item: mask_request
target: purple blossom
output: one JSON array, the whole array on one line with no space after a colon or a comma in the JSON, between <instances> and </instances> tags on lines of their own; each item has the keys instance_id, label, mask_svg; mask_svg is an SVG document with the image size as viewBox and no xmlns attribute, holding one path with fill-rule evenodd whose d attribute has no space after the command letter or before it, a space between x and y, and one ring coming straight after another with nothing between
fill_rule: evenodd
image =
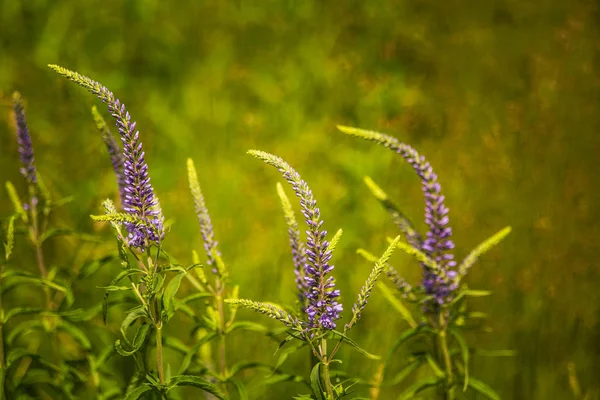
<instances>
[{"instance_id":1,"label":"purple blossom","mask_svg":"<svg viewBox=\"0 0 600 400\"><path fill-rule=\"evenodd\" d=\"M342 305L338 303L337 299L340 295L340 291L335 288L335 280L333 276L328 276L335 267L329 263L332 256L329 246L329 242L325 239L327 232L322 229L323 222L320 216L320 212L312 192L308 185L295 170L279 157L260 151L251 150L249 153L269 164L277 168L291 185L297 197L299 196L302 213L308 226L306 246L306 263L304 267L305 274L304 279L307 285L305 296L309 302L305 310L311 329L320 326L328 330L334 329L340 313L343 309Z\"/></svg>"},{"instance_id":2,"label":"purple blossom","mask_svg":"<svg viewBox=\"0 0 600 400\"><path fill-rule=\"evenodd\" d=\"M30 134L28 128L23 104L20 93L16 92L13 95L13 109L15 117L17 138L18 144L18 149L22 166L20 170L21 173L30 184L36 184L37 180L36 171L34 163L34 154Z\"/></svg>"},{"instance_id":3,"label":"purple blossom","mask_svg":"<svg viewBox=\"0 0 600 400\"><path fill-rule=\"evenodd\" d=\"M432 296L435 300L432 309L436 310L439 306L452 300L453 292L457 289L456 272L452 270L456 265L453 254L448 251L454 249L454 244L451 239L452 229L448 226L449 220L448 214L449 210L444 203L445 198L443 194L436 174L428 161L409 145L399 142L396 138L376 132L366 131L353 128L339 127L343 132L377 142L401 155L413 168L420 177L425 200L425 221L429 228L425 239L420 246L420 249L440 266L441 271L435 271L423 265L423 286L425 293ZM417 242L415 238L408 237L413 247ZM425 309L429 309L427 303Z\"/></svg>"},{"instance_id":4,"label":"purple blossom","mask_svg":"<svg viewBox=\"0 0 600 400\"><path fill-rule=\"evenodd\" d=\"M80 74L55 65L48 66L61 75L85 88L94 94L107 105L110 113L115 119L123 144L123 170L125 186L123 190L124 194L123 201L123 209L138 218L139 222L125 224L129 232L128 241L130 246L139 248L143 251L153 242L158 244L164 235L162 213L157 199L151 184L142 144L139 139L139 131L136 131L136 123L132 121L130 116L125 107L114 95L109 89L97 82Z\"/></svg>"}]
</instances>

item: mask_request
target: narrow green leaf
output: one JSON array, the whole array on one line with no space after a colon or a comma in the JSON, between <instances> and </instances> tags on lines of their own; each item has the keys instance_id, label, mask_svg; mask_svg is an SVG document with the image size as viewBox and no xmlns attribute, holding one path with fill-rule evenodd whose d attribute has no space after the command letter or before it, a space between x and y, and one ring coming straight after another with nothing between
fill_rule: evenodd
<instances>
[{"instance_id":1,"label":"narrow green leaf","mask_svg":"<svg viewBox=\"0 0 600 400\"><path fill-rule=\"evenodd\" d=\"M321 364L319 361L313 368L311 372L310 377L311 388L316 399L317 400L327 400L325 397L325 391L322 386L321 377Z\"/></svg>"},{"instance_id":2,"label":"narrow green leaf","mask_svg":"<svg viewBox=\"0 0 600 400\"><path fill-rule=\"evenodd\" d=\"M126 334L127 328L137 320L137 319L145 317L150 319L144 306L140 305L133 308L127 311L124 319L122 322L120 330L124 338L127 338Z\"/></svg>"},{"instance_id":3,"label":"narrow green leaf","mask_svg":"<svg viewBox=\"0 0 600 400\"><path fill-rule=\"evenodd\" d=\"M185 386L190 386L195 387L201 389L206 392L211 394L220 400L227 400L227 397L223 394L219 388L210 382L202 378L197 376L187 375L179 375L174 377L173 377L169 383L169 387L168 390L174 387Z\"/></svg>"},{"instance_id":4,"label":"narrow green leaf","mask_svg":"<svg viewBox=\"0 0 600 400\"><path fill-rule=\"evenodd\" d=\"M162 295L163 309L167 315L172 314L174 310L174 298L180 286L182 278L185 276L185 273L179 273L172 278L167 285L164 292L163 297Z\"/></svg>"},{"instance_id":5,"label":"narrow green leaf","mask_svg":"<svg viewBox=\"0 0 600 400\"><path fill-rule=\"evenodd\" d=\"M139 386L127 393L125 400L137 400L141 398L144 394L149 392L153 390L153 389L151 385L147 383L143 383L143 384Z\"/></svg>"},{"instance_id":6,"label":"narrow green leaf","mask_svg":"<svg viewBox=\"0 0 600 400\"><path fill-rule=\"evenodd\" d=\"M184 304L187 304L193 301L205 299L214 297L213 293L207 292L198 292L200 293L195 293L191 295L189 295L181 299L180 302Z\"/></svg>"},{"instance_id":7,"label":"narrow green leaf","mask_svg":"<svg viewBox=\"0 0 600 400\"><path fill-rule=\"evenodd\" d=\"M71 323L63 319L60 319L57 328L65 332L71 336L75 340L86 350L91 350L92 346L90 341L87 336L85 332L74 324Z\"/></svg>"},{"instance_id":8,"label":"narrow green leaf","mask_svg":"<svg viewBox=\"0 0 600 400\"><path fill-rule=\"evenodd\" d=\"M436 377L440 378L444 378L446 374L442 370L438 365L431 354L426 354L425 358L427 362L436 376Z\"/></svg>"},{"instance_id":9,"label":"narrow green leaf","mask_svg":"<svg viewBox=\"0 0 600 400\"><path fill-rule=\"evenodd\" d=\"M399 384L413 372L420 367L423 363L423 357L419 357L412 361L402 368L390 381L385 383L386 386L394 386Z\"/></svg>"},{"instance_id":10,"label":"narrow green leaf","mask_svg":"<svg viewBox=\"0 0 600 400\"><path fill-rule=\"evenodd\" d=\"M121 344L120 340L115 341L115 348L120 355L125 356L130 356L136 353L143 345L147 337L150 328L150 324L143 324L138 327L138 329L131 344L131 350L125 350Z\"/></svg>"},{"instance_id":11,"label":"narrow green leaf","mask_svg":"<svg viewBox=\"0 0 600 400\"><path fill-rule=\"evenodd\" d=\"M470 357L469 348L461 333L455 329L448 330L458 343L461 353L462 360L464 365L463 390L466 391L469 383L469 359Z\"/></svg>"},{"instance_id":12,"label":"narrow green leaf","mask_svg":"<svg viewBox=\"0 0 600 400\"><path fill-rule=\"evenodd\" d=\"M44 325L40 319L33 319L20 322L15 326L13 328L6 336L5 341L8 346L12 346L15 340L15 339L24 337L30 333L37 331L41 331L44 329Z\"/></svg>"},{"instance_id":13,"label":"narrow green leaf","mask_svg":"<svg viewBox=\"0 0 600 400\"><path fill-rule=\"evenodd\" d=\"M17 316L32 314L37 314L42 313L46 311L44 308L28 307L17 307L10 309L10 311L9 312L5 314L3 323L6 323L13 318Z\"/></svg>"},{"instance_id":14,"label":"narrow green leaf","mask_svg":"<svg viewBox=\"0 0 600 400\"><path fill-rule=\"evenodd\" d=\"M230 378L228 381L234 385L237 391L239 396L239 400L248 400L248 394L246 389L245 386L241 380L234 378Z\"/></svg>"},{"instance_id":15,"label":"narrow green leaf","mask_svg":"<svg viewBox=\"0 0 600 400\"><path fill-rule=\"evenodd\" d=\"M409 310L404 306L400 300L396 298L389 288L383 283L379 282L377 285L380 291L388 302L395 310L399 312L403 319L408 323L411 328L416 328L417 324L413 318Z\"/></svg>"},{"instance_id":16,"label":"narrow green leaf","mask_svg":"<svg viewBox=\"0 0 600 400\"><path fill-rule=\"evenodd\" d=\"M477 349L477 347L474 351L475 356L476 355L492 357L511 357L516 355L518 353L514 350L495 350Z\"/></svg>"},{"instance_id":17,"label":"narrow green leaf","mask_svg":"<svg viewBox=\"0 0 600 400\"><path fill-rule=\"evenodd\" d=\"M425 326L417 326L416 328L412 328L403 332L394 344L388 353L385 363L384 370L384 376L387 375L387 371L390 363L394 354L401 345L410 339L417 336L421 334L430 333L435 333L432 329Z\"/></svg>"},{"instance_id":18,"label":"narrow green leaf","mask_svg":"<svg viewBox=\"0 0 600 400\"><path fill-rule=\"evenodd\" d=\"M179 370L177 375L182 375L186 372L190 365L194 357L201 348L203 346L219 335L213 331L202 338L192 346L181 362Z\"/></svg>"},{"instance_id":19,"label":"narrow green leaf","mask_svg":"<svg viewBox=\"0 0 600 400\"><path fill-rule=\"evenodd\" d=\"M368 358L373 360L377 360L381 359L381 357L368 352L360 347L360 346L351 339L345 335L341 332L332 329L331 333L335 336L339 336L353 348Z\"/></svg>"},{"instance_id":20,"label":"narrow green leaf","mask_svg":"<svg viewBox=\"0 0 600 400\"><path fill-rule=\"evenodd\" d=\"M429 388L437 386L440 382L440 378L426 378L416 383L403 392L398 398L398 400L407 400L412 399L419 393Z\"/></svg>"},{"instance_id":21,"label":"narrow green leaf","mask_svg":"<svg viewBox=\"0 0 600 400\"><path fill-rule=\"evenodd\" d=\"M500 396L490 387L486 384L481 381L471 378L468 386L486 397L491 400L500 400Z\"/></svg>"}]
</instances>

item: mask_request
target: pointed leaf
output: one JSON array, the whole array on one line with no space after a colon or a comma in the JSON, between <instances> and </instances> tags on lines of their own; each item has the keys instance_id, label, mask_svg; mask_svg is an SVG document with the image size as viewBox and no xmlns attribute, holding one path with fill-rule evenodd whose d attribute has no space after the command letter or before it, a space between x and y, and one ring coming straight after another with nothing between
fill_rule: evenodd
<instances>
[{"instance_id":1,"label":"pointed leaf","mask_svg":"<svg viewBox=\"0 0 600 400\"><path fill-rule=\"evenodd\" d=\"M311 372L310 377L311 388L316 399L317 400L327 400L324 395L325 391L322 386L321 377L321 363L317 363L313 368Z\"/></svg>"},{"instance_id":2,"label":"pointed leaf","mask_svg":"<svg viewBox=\"0 0 600 400\"><path fill-rule=\"evenodd\" d=\"M152 386L147 383L145 383L141 385L132 390L126 395L125 400L137 400L141 398L144 394L149 392L153 390Z\"/></svg>"},{"instance_id":3,"label":"pointed leaf","mask_svg":"<svg viewBox=\"0 0 600 400\"><path fill-rule=\"evenodd\" d=\"M398 400L406 400L413 399L415 396L417 394L424 390L437 386L441 381L437 378L428 378L416 383L403 392L398 398Z\"/></svg>"},{"instance_id":4,"label":"pointed leaf","mask_svg":"<svg viewBox=\"0 0 600 400\"><path fill-rule=\"evenodd\" d=\"M204 391L211 394L220 400L227 400L226 396L223 394L219 388L210 382L202 378L197 376L187 375L179 375L174 377L173 377L169 383L169 388L167 389L172 389L173 387L186 386L190 386L202 389Z\"/></svg>"},{"instance_id":5,"label":"pointed leaf","mask_svg":"<svg viewBox=\"0 0 600 400\"><path fill-rule=\"evenodd\" d=\"M486 384L481 381L471 378L469 381L469 387L480 393L486 397L491 400L500 400L500 396L490 387Z\"/></svg>"},{"instance_id":6,"label":"pointed leaf","mask_svg":"<svg viewBox=\"0 0 600 400\"><path fill-rule=\"evenodd\" d=\"M416 328L417 324L413 318L409 310L402 304L401 300L397 299L388 287L380 281L377 285L380 291L388 302L395 310L399 312L403 319L409 324L411 328Z\"/></svg>"}]
</instances>

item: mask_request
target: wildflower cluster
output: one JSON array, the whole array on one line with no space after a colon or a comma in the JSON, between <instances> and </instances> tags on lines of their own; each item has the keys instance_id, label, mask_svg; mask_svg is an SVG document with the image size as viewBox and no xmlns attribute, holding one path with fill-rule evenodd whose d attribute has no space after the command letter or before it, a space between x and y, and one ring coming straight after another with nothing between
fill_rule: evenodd
<instances>
[{"instance_id":1,"label":"wildflower cluster","mask_svg":"<svg viewBox=\"0 0 600 400\"><path fill-rule=\"evenodd\" d=\"M429 162L412 147L384 134L347 127L338 127L344 133L379 143L404 157L418 175L424 195L427 232L423 235L370 177L364 180L406 238L406 244L396 235L379 258L362 249L357 251L373 265L344 323L342 298L334 276L333 254L343 232L340 228L330 239L312 190L299 173L280 157L253 149L247 153L277 169L296 195L307 230L301 229L292 204L280 182L276 187L287 229L297 297L295 306L240 298L223 259L193 159L187 159L187 178L205 255L192 249L190 262L178 262L164 247L165 221L151 180L140 133L125 106L107 87L83 75L52 64L50 69L90 91L106 104L118 130L122 147L95 106L91 113L108 153L117 184L120 208L110 198L103 201L104 214L91 216L94 221L107 222L116 238L117 250L107 252L98 245L101 240L90 235L72 234L80 243L69 271L60 271L44 252L46 240L70 231L63 227L51 228L53 208L70 200L53 200L35 165L33 147L21 95L13 94L13 110L21 173L28 191L24 202L12 182L5 184L14 209L4 225L4 255L0 260L0 399L25 398L172 399L183 398L178 388L186 386L202 390L208 400L249 399L248 390L284 381L307 384L311 392L294 398L300 400L337 400L349 397L354 387L362 384L374 400L388 387L396 387L411 375L417 382L402 391L399 398L410 399L427 390L436 390L439 398L452 400L464 397L459 392L471 389L491 399L499 398L491 388L473 377L469 369L472 352L463 335L474 315L467 312L466 298L490 294L486 291L468 289L464 278L479 257L511 232L507 227L479 245L460 264L454 260L452 234L445 200L438 178ZM377 287L408 324L385 360L364 350L347 335L362 317ZM230 334L241 330L259 332L280 342L278 359L274 365L238 359L236 353L228 350ZM120 269L105 287L103 299L89 309L87 301L75 308L74 287L101 267L118 260ZM353 377L332 368L342 344L381 364L372 379ZM422 267L422 280L411 286L390 260L397 248L413 257ZM15 306L3 302L12 288L26 284L40 286L43 296L29 304ZM15 246L23 232L35 256L38 272L13 267ZM410 340L421 340L402 371L390 379L391 361L398 346ZM311 358L310 372L290 373L282 369L290 353L303 350ZM252 321L237 321L237 312L243 307L283 323L282 329L273 329ZM124 377L114 373L113 356L125 356L132 373ZM111 329L109 309L125 306L118 331ZM175 315L188 320L188 333L166 328ZM382 275L389 277L392 289L379 281ZM106 323L103 336L91 333ZM245 373L256 369L266 371L269 375ZM244 336L243 342L246 347L251 336Z\"/></svg>"}]
</instances>

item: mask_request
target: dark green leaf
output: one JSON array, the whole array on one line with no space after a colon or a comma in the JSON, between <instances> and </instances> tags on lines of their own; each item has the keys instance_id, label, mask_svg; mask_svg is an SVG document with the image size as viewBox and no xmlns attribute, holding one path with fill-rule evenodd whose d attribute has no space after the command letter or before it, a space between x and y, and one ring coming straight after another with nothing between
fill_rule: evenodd
<instances>
[{"instance_id":1,"label":"dark green leaf","mask_svg":"<svg viewBox=\"0 0 600 400\"><path fill-rule=\"evenodd\" d=\"M311 372L310 377L311 388L316 399L317 400L326 400L324 393L325 391L322 386L321 377L321 363L317 363L313 368Z\"/></svg>"},{"instance_id":2,"label":"dark green leaf","mask_svg":"<svg viewBox=\"0 0 600 400\"><path fill-rule=\"evenodd\" d=\"M455 329L451 329L450 332L457 342L459 346L461 353L462 359L464 366L463 389L463 391L466 391L468 386L469 380L469 359L470 355L468 346L465 341L462 335L459 331Z\"/></svg>"},{"instance_id":3,"label":"dark green leaf","mask_svg":"<svg viewBox=\"0 0 600 400\"><path fill-rule=\"evenodd\" d=\"M170 380L168 390L180 386L190 386L202 389L202 390L211 394L217 398L221 400L227 400L226 396L223 394L219 388L210 382L202 378L197 376L185 375L179 375L174 377Z\"/></svg>"},{"instance_id":4,"label":"dark green leaf","mask_svg":"<svg viewBox=\"0 0 600 400\"><path fill-rule=\"evenodd\" d=\"M248 400L248 394L246 389L242 381L238 379L234 378L230 378L228 381L234 385L237 391L239 396L239 400Z\"/></svg>"},{"instance_id":5,"label":"dark green leaf","mask_svg":"<svg viewBox=\"0 0 600 400\"><path fill-rule=\"evenodd\" d=\"M239 329L263 333L268 331L268 328L262 324L249 321L238 321L240 322L235 322L230 325L226 330L227 334Z\"/></svg>"},{"instance_id":6,"label":"dark green leaf","mask_svg":"<svg viewBox=\"0 0 600 400\"><path fill-rule=\"evenodd\" d=\"M333 330L334 331L330 331L335 335L333 336L338 336L342 338L343 340L344 341L351 345L352 347L365 356L370 359L377 360L381 359L381 357L370 353L358 346L356 343L341 332Z\"/></svg>"},{"instance_id":7,"label":"dark green leaf","mask_svg":"<svg viewBox=\"0 0 600 400\"><path fill-rule=\"evenodd\" d=\"M91 343L88 338L85 332L75 325L64 320L65 319L60 319L57 328L65 332L71 336L75 340L86 350L91 350Z\"/></svg>"},{"instance_id":8,"label":"dark green leaf","mask_svg":"<svg viewBox=\"0 0 600 400\"><path fill-rule=\"evenodd\" d=\"M163 297L162 295L163 308L167 315L171 315L174 311L174 298L176 294L179 289L182 278L185 276L185 273L179 273L172 278L167 285L164 292Z\"/></svg>"},{"instance_id":9,"label":"dark green leaf","mask_svg":"<svg viewBox=\"0 0 600 400\"><path fill-rule=\"evenodd\" d=\"M385 384L387 386L394 386L399 384L414 371L421 366L424 360L422 357L418 357L418 358L414 360L401 369L392 380Z\"/></svg>"},{"instance_id":10,"label":"dark green leaf","mask_svg":"<svg viewBox=\"0 0 600 400\"><path fill-rule=\"evenodd\" d=\"M471 378L469 381L469 387L480 393L486 397L491 400L500 400L500 396L490 387L486 384L478 380Z\"/></svg>"},{"instance_id":11,"label":"dark green leaf","mask_svg":"<svg viewBox=\"0 0 600 400\"><path fill-rule=\"evenodd\" d=\"M426 389L437 386L441 381L437 378L427 378L416 383L400 394L397 400L405 400L414 399L415 395Z\"/></svg>"},{"instance_id":12,"label":"dark green leaf","mask_svg":"<svg viewBox=\"0 0 600 400\"><path fill-rule=\"evenodd\" d=\"M141 385L132 390L126 395L125 400L137 400L141 398L144 394L153 390L152 386L147 383L145 383Z\"/></svg>"}]
</instances>

